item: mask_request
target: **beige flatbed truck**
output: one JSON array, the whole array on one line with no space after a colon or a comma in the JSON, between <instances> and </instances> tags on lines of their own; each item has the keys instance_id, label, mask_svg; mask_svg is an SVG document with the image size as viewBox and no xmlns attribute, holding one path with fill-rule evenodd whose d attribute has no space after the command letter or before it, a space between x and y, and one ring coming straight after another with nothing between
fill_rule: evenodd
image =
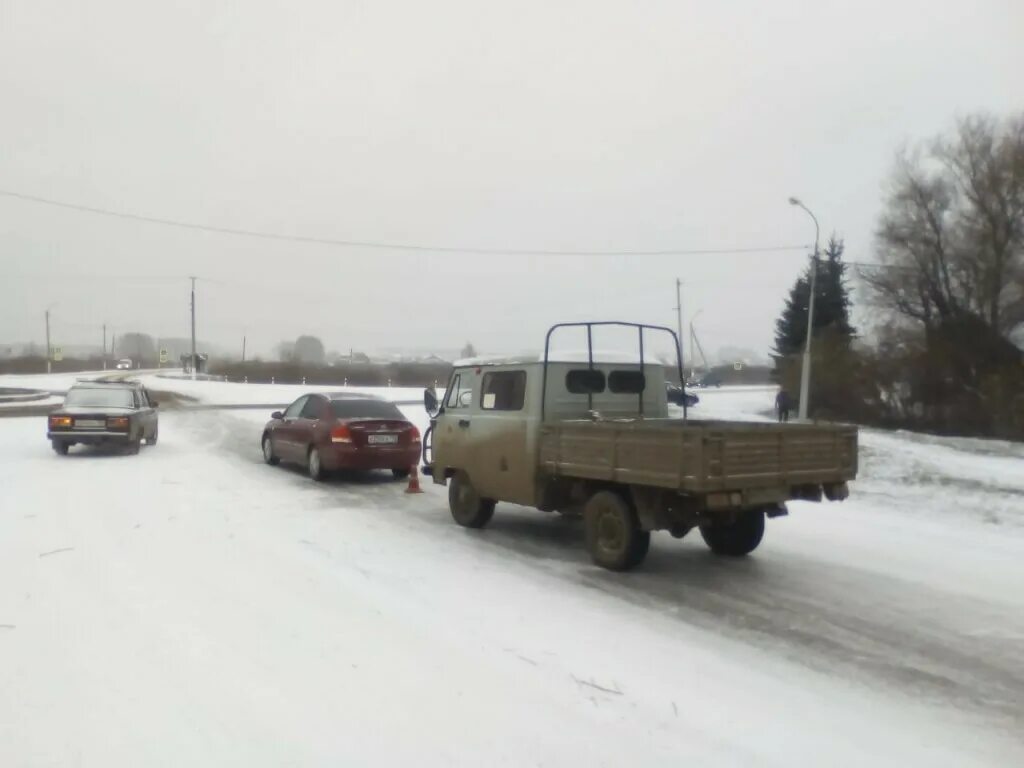
<instances>
[{"instance_id":1,"label":"beige flatbed truck","mask_svg":"<svg viewBox=\"0 0 1024 768\"><path fill-rule=\"evenodd\" d=\"M431 389L424 394L433 421L424 441L424 473L449 489L449 507L456 523L478 529L488 524L499 501L583 516L586 543L594 563L613 570L627 570L640 564L647 554L651 531L667 530L679 539L696 526L713 553L731 556L747 555L761 543L766 519L787 515L785 503L791 500L843 500L857 471L858 435L855 427L823 424L734 422L693 419L684 408L682 418L670 416L666 394L664 364L644 362L645 334L662 333L676 334L668 328L617 322L556 324L548 333L543 357L465 360L456 364L441 403ZM594 354L593 331L606 325L636 329L640 355ZM551 334L570 325L586 327L587 351L577 355L551 355Z\"/></svg>"}]
</instances>

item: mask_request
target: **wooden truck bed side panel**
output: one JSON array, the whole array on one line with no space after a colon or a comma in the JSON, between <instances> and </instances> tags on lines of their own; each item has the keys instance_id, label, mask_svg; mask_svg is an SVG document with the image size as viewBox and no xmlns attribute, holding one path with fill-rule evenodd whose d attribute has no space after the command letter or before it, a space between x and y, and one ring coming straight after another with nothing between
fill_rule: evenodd
<instances>
[{"instance_id":1,"label":"wooden truck bed side panel","mask_svg":"<svg viewBox=\"0 0 1024 768\"><path fill-rule=\"evenodd\" d=\"M641 421L633 422L562 422L542 426L539 451L539 469L547 474L668 488L693 493L783 485L787 486L848 480L856 475L856 429L845 427L801 425L691 423Z\"/></svg>"}]
</instances>

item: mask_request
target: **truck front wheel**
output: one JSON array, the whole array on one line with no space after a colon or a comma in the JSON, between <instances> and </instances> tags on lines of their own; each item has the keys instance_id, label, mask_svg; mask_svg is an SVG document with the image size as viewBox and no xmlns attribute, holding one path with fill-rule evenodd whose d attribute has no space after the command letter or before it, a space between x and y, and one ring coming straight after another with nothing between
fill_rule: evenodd
<instances>
[{"instance_id":1,"label":"truck front wheel","mask_svg":"<svg viewBox=\"0 0 1024 768\"><path fill-rule=\"evenodd\" d=\"M738 511L735 521L728 523L717 523L700 526L701 535L707 545L715 554L735 557L747 555L759 546L763 538L765 522L763 509Z\"/></svg>"},{"instance_id":2,"label":"truck front wheel","mask_svg":"<svg viewBox=\"0 0 1024 768\"><path fill-rule=\"evenodd\" d=\"M595 564L613 571L626 571L640 564L646 557L650 542L650 532L641 529L634 510L630 503L621 495L612 491L598 491L587 502L583 512L586 543L592 559Z\"/></svg>"},{"instance_id":3,"label":"truck front wheel","mask_svg":"<svg viewBox=\"0 0 1024 768\"><path fill-rule=\"evenodd\" d=\"M454 474L449 485L449 504L451 513L455 521L461 526L471 528L483 528L492 518L496 504L495 500L482 498L473 486L467 474L463 470Z\"/></svg>"}]
</instances>

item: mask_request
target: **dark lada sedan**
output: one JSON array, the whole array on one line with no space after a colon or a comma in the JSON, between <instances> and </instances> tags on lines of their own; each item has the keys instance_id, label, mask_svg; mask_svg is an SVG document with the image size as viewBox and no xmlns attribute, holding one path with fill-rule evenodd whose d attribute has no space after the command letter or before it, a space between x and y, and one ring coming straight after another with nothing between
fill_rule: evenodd
<instances>
[{"instance_id":1,"label":"dark lada sedan","mask_svg":"<svg viewBox=\"0 0 1024 768\"><path fill-rule=\"evenodd\" d=\"M282 461L298 464L307 468L313 480L321 480L332 470L350 469L357 470L390 469L396 478L406 477L419 460L421 440L418 428L407 420L393 403L372 396L347 393L315 393L300 397L283 412L275 412L263 431L261 439L264 459L268 464L275 465Z\"/></svg>"},{"instance_id":2,"label":"dark lada sedan","mask_svg":"<svg viewBox=\"0 0 1024 768\"><path fill-rule=\"evenodd\" d=\"M70 446L77 444L121 446L137 454L143 439L150 445L155 445L158 438L157 403L152 401L144 388L139 383L90 381L77 383L69 390L61 407L49 414L48 421L48 436L55 451L61 455L66 455Z\"/></svg>"}]
</instances>

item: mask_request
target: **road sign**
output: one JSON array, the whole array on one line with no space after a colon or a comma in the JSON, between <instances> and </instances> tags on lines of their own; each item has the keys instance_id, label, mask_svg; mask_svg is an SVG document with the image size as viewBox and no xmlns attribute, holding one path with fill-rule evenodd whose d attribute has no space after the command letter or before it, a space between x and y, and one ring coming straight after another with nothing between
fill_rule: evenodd
<instances>
[{"instance_id":1,"label":"road sign","mask_svg":"<svg viewBox=\"0 0 1024 768\"><path fill-rule=\"evenodd\" d=\"M62 361L63 355L62 347L54 346L52 349L52 361Z\"/></svg>"},{"instance_id":2,"label":"road sign","mask_svg":"<svg viewBox=\"0 0 1024 768\"><path fill-rule=\"evenodd\" d=\"M167 363L169 360L169 351L165 348L161 348L159 351L159 361L161 365Z\"/></svg>"}]
</instances>

